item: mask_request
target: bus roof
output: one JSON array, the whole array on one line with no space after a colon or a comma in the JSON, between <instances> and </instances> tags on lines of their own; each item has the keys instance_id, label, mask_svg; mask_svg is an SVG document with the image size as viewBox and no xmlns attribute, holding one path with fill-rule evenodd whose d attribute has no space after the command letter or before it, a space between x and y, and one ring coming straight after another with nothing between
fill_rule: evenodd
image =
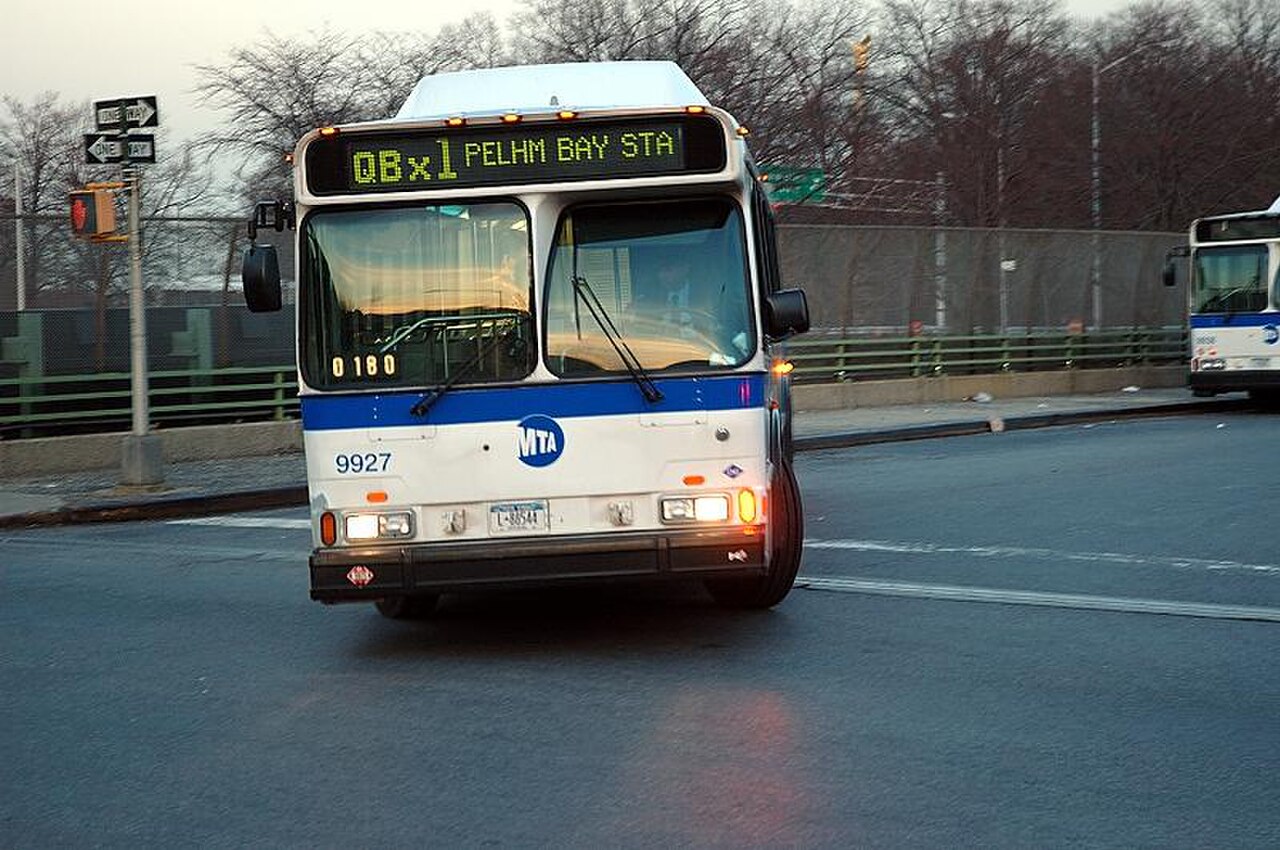
<instances>
[{"instance_id":1,"label":"bus roof","mask_svg":"<svg viewBox=\"0 0 1280 850\"><path fill-rule=\"evenodd\" d=\"M616 62L570 63L503 67L444 73L427 76L420 80L394 118L405 120L458 117L560 109L580 110L673 107L709 104L706 98L678 65L669 61L620 61Z\"/></svg>"}]
</instances>

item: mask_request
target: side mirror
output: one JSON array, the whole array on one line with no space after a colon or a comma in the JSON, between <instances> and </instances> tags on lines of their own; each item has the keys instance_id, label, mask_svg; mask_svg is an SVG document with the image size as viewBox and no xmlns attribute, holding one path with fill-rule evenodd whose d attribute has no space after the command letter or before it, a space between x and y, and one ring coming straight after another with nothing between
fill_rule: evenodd
<instances>
[{"instance_id":1,"label":"side mirror","mask_svg":"<svg viewBox=\"0 0 1280 850\"><path fill-rule=\"evenodd\" d=\"M242 277L244 297L249 310L254 313L279 311L282 306L281 282L276 247L269 245L251 245L244 255L242 265Z\"/></svg>"},{"instance_id":2,"label":"side mirror","mask_svg":"<svg viewBox=\"0 0 1280 850\"><path fill-rule=\"evenodd\" d=\"M1181 245L1171 248L1166 254L1166 259L1162 274L1162 281L1165 287L1172 287L1176 285L1177 276L1176 271L1175 258L1184 258L1189 256L1190 252L1189 247L1185 245Z\"/></svg>"},{"instance_id":3,"label":"side mirror","mask_svg":"<svg viewBox=\"0 0 1280 850\"><path fill-rule=\"evenodd\" d=\"M773 339L781 339L808 331L810 326L810 320L805 293L799 289L786 289L765 295L763 303L763 314L764 328L766 335Z\"/></svg>"}]
</instances>

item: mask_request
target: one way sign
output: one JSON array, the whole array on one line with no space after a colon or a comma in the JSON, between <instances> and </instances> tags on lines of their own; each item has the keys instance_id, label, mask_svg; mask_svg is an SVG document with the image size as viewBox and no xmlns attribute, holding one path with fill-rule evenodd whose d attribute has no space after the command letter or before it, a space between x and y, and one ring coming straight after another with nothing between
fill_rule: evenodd
<instances>
[{"instance_id":1,"label":"one way sign","mask_svg":"<svg viewBox=\"0 0 1280 850\"><path fill-rule=\"evenodd\" d=\"M154 135L148 134L138 134L125 137L96 134L86 134L84 139L86 162L90 164L102 164L127 162L132 163L152 163L156 162Z\"/></svg>"},{"instance_id":2,"label":"one way sign","mask_svg":"<svg viewBox=\"0 0 1280 850\"><path fill-rule=\"evenodd\" d=\"M96 129L100 131L125 130L139 128L158 127L158 110L157 99L154 95L94 102Z\"/></svg>"}]
</instances>

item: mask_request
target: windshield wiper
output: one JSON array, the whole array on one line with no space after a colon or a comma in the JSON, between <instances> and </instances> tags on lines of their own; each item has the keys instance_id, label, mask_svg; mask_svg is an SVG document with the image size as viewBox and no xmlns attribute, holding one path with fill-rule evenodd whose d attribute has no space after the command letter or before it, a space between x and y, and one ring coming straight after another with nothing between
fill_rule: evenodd
<instances>
[{"instance_id":1,"label":"windshield wiper","mask_svg":"<svg viewBox=\"0 0 1280 850\"><path fill-rule=\"evenodd\" d=\"M648 402L654 403L663 399L663 394L657 387L621 334L585 278L574 274L572 281L576 297L580 296L605 337L609 342Z\"/></svg>"},{"instance_id":2,"label":"windshield wiper","mask_svg":"<svg viewBox=\"0 0 1280 850\"><path fill-rule=\"evenodd\" d=\"M432 388L419 399L410 410L411 416L425 416L432 406L454 386L473 371L492 353L503 343L513 342L514 331L509 330L495 335L478 352L443 382Z\"/></svg>"}]
</instances>

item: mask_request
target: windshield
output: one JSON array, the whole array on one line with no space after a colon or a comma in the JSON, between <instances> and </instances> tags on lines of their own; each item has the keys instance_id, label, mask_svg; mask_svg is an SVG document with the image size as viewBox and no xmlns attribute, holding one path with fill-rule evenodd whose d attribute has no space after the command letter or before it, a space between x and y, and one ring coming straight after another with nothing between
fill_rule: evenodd
<instances>
[{"instance_id":1,"label":"windshield","mask_svg":"<svg viewBox=\"0 0 1280 850\"><path fill-rule=\"evenodd\" d=\"M532 344L530 255L526 212L513 202L462 205L374 208L312 213L303 225L303 372L310 386L329 389L352 389L370 386L436 386L466 367L466 383L518 380L531 372L535 355Z\"/></svg>"},{"instance_id":2,"label":"windshield","mask_svg":"<svg viewBox=\"0 0 1280 850\"><path fill-rule=\"evenodd\" d=\"M1193 313L1261 311L1267 307L1267 282L1268 250L1266 245L1201 248L1196 251L1194 266Z\"/></svg>"},{"instance_id":3,"label":"windshield","mask_svg":"<svg viewBox=\"0 0 1280 850\"><path fill-rule=\"evenodd\" d=\"M737 207L726 199L689 200L576 207L562 215L551 260L547 292L547 359L552 372L565 376L626 372L627 366L583 301L583 288L591 290L642 369L650 372L668 369L728 369L745 363L755 351L741 220ZM582 283L576 289L571 280L576 276Z\"/></svg>"}]
</instances>

